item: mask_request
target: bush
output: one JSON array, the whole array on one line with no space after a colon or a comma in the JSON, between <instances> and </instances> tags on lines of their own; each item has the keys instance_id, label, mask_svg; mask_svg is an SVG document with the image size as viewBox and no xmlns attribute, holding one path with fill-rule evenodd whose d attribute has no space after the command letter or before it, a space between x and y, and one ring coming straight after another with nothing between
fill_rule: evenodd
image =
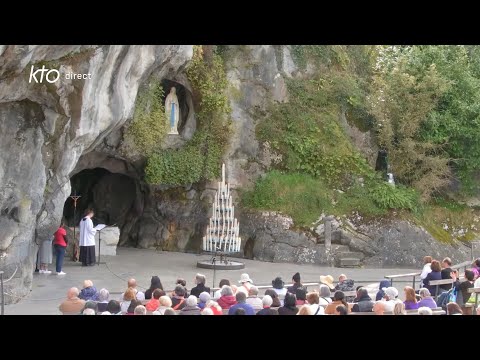
<instances>
[{"instance_id":1,"label":"bush","mask_svg":"<svg viewBox=\"0 0 480 360\"><path fill-rule=\"evenodd\" d=\"M372 185L369 190L369 196L381 209L401 209L414 210L417 208L418 200L418 194L415 190L400 185L394 186L384 182L379 182Z\"/></svg>"}]
</instances>

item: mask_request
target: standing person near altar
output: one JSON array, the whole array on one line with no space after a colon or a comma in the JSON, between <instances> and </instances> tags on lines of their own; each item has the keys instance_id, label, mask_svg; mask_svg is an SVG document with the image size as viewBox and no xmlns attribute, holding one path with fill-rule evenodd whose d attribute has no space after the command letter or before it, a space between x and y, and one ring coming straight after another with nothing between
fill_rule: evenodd
<instances>
[{"instance_id":1,"label":"standing person near altar","mask_svg":"<svg viewBox=\"0 0 480 360\"><path fill-rule=\"evenodd\" d=\"M80 238L79 242L80 248L80 256L79 260L82 262L82 266L91 266L95 265L95 238L96 230L91 219L94 215L94 210L90 208L85 211L85 215L80 222Z\"/></svg>"}]
</instances>

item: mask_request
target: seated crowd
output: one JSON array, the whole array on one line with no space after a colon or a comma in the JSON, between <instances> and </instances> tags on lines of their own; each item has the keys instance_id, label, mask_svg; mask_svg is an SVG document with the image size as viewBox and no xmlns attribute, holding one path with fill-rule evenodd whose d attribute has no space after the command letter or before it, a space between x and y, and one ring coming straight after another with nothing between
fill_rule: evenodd
<instances>
[{"instance_id":1,"label":"seated crowd","mask_svg":"<svg viewBox=\"0 0 480 360\"><path fill-rule=\"evenodd\" d=\"M464 270L464 280L460 281L457 271L450 268L451 260L447 257L441 262L425 256L422 274L422 288L417 292L410 285L403 288L405 301L399 300L399 291L390 285L389 281L382 280L374 301L365 287L354 287L354 281L343 274L339 276L338 283L334 285L334 278L330 275L320 277L319 288L309 292L302 283L299 272L292 276L292 285L287 287L281 277L276 277L272 282L272 288L266 290L263 296L259 296L259 291L248 274L242 274L237 286L232 284L226 279L221 280L217 291L211 293L210 288L206 286L206 276L197 273L194 281L196 285L188 291L185 279L178 279L173 291L167 294L158 276L152 276L150 287L144 292L139 290L135 279L129 279L124 293L118 299L112 299L108 290L103 288L98 291L91 280L85 280L82 289L71 287L67 293L67 299L60 304L59 309L63 314L106 315L266 315L342 315L362 313L404 315L413 311L421 315L430 315L442 308L450 315L460 315L464 313L465 305L473 299L475 294L470 294L468 290L473 287L480 287L479 271L480 267L480 258L475 261L472 270ZM431 285L430 281L448 279L452 279L451 284ZM480 306L476 312L480 315Z\"/></svg>"}]
</instances>

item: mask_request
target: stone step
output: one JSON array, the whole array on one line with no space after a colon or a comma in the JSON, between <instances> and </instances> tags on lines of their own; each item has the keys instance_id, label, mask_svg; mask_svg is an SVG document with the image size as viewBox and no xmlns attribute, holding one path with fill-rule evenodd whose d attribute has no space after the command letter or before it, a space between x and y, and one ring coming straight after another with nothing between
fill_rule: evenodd
<instances>
[{"instance_id":1,"label":"stone step","mask_svg":"<svg viewBox=\"0 0 480 360\"><path fill-rule=\"evenodd\" d=\"M338 260L338 266L341 267L360 267L361 265L361 263L359 259L357 258L342 258Z\"/></svg>"},{"instance_id":2,"label":"stone step","mask_svg":"<svg viewBox=\"0 0 480 360\"><path fill-rule=\"evenodd\" d=\"M364 258L364 254L360 252L353 252L348 251L344 252L341 252L335 255L335 262L336 266L341 267L357 267L361 266L361 263Z\"/></svg>"},{"instance_id":3,"label":"stone step","mask_svg":"<svg viewBox=\"0 0 480 360\"><path fill-rule=\"evenodd\" d=\"M358 261L362 261L365 257L365 256L362 252L358 252L347 251L343 252L340 252L336 254L336 258L356 258L360 260Z\"/></svg>"},{"instance_id":4,"label":"stone step","mask_svg":"<svg viewBox=\"0 0 480 360\"><path fill-rule=\"evenodd\" d=\"M331 246L331 251L336 254L344 253L349 252L349 248L347 245L333 244Z\"/></svg>"}]
</instances>

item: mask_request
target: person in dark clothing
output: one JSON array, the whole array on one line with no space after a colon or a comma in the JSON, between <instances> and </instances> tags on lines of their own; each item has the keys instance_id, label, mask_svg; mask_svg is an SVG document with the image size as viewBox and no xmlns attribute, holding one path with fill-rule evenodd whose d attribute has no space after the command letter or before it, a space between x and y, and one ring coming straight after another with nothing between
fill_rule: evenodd
<instances>
[{"instance_id":1,"label":"person in dark clothing","mask_svg":"<svg viewBox=\"0 0 480 360\"><path fill-rule=\"evenodd\" d=\"M451 275L452 271L451 267L452 263L450 258L446 257L442 262L441 278L442 280L447 279L451 279ZM440 285L440 288L446 291L450 290L452 288L452 284L443 284L445 285Z\"/></svg>"},{"instance_id":2,"label":"person in dark clothing","mask_svg":"<svg viewBox=\"0 0 480 360\"><path fill-rule=\"evenodd\" d=\"M307 294L306 290L302 287L303 288L297 288L295 293L296 299L296 305L304 305L306 302L306 298Z\"/></svg>"},{"instance_id":3,"label":"person in dark clothing","mask_svg":"<svg viewBox=\"0 0 480 360\"><path fill-rule=\"evenodd\" d=\"M296 315L298 311L298 309L296 306L296 299L295 295L289 292L288 292L285 297L284 302L284 306L280 307L278 310L279 315Z\"/></svg>"},{"instance_id":4,"label":"person in dark clothing","mask_svg":"<svg viewBox=\"0 0 480 360\"><path fill-rule=\"evenodd\" d=\"M131 300L130 304L127 310L127 315L134 315L134 311L135 309L138 305L142 305L142 302L135 299Z\"/></svg>"},{"instance_id":5,"label":"person in dark clothing","mask_svg":"<svg viewBox=\"0 0 480 360\"><path fill-rule=\"evenodd\" d=\"M256 315L279 315L277 310L276 309L272 309L271 306L273 302L273 301L270 295L265 295L262 300L263 308L263 309L257 312Z\"/></svg>"},{"instance_id":6,"label":"person in dark clothing","mask_svg":"<svg viewBox=\"0 0 480 360\"><path fill-rule=\"evenodd\" d=\"M294 274L292 278L293 284L287 288L287 292L291 293L292 294L296 294L296 290L299 288L303 288L305 291L306 293L306 290L302 284L301 283L300 272L299 274L298 272Z\"/></svg>"},{"instance_id":7,"label":"person in dark clothing","mask_svg":"<svg viewBox=\"0 0 480 360\"><path fill-rule=\"evenodd\" d=\"M474 286L474 279L475 275L473 271L469 270L465 270L464 277L465 275L465 282L460 282L457 278L456 273L452 272L452 277L454 281L453 286L458 290L457 301L456 301L462 308L469 299L471 295L467 290ZM461 293L461 299L458 297Z\"/></svg>"},{"instance_id":8,"label":"person in dark clothing","mask_svg":"<svg viewBox=\"0 0 480 360\"><path fill-rule=\"evenodd\" d=\"M159 277L157 276L153 276L152 275L150 288L145 291L145 300L150 300L152 297L153 291L157 289L163 290L163 287Z\"/></svg>"},{"instance_id":9,"label":"person in dark clothing","mask_svg":"<svg viewBox=\"0 0 480 360\"><path fill-rule=\"evenodd\" d=\"M196 274L195 281L197 285L193 288L191 290L190 294L196 296L198 299L202 292L205 292L210 293L210 288L205 286L206 279L204 275L200 274Z\"/></svg>"},{"instance_id":10,"label":"person in dark clothing","mask_svg":"<svg viewBox=\"0 0 480 360\"><path fill-rule=\"evenodd\" d=\"M111 313L113 315L121 313L121 307L120 303L116 300L110 300L107 305L106 310L107 311Z\"/></svg>"},{"instance_id":11,"label":"person in dark clothing","mask_svg":"<svg viewBox=\"0 0 480 360\"><path fill-rule=\"evenodd\" d=\"M186 306L185 297L185 289L182 285L178 284L175 288L174 293L171 300L172 300L172 306L171 306L173 310L179 310L184 309L182 308Z\"/></svg>"},{"instance_id":12,"label":"person in dark clothing","mask_svg":"<svg viewBox=\"0 0 480 360\"><path fill-rule=\"evenodd\" d=\"M272 302L273 301L271 306L275 308L277 308L281 306L281 304L278 293L273 289L267 289L264 294L267 295L268 295L272 298Z\"/></svg>"},{"instance_id":13,"label":"person in dark clothing","mask_svg":"<svg viewBox=\"0 0 480 360\"><path fill-rule=\"evenodd\" d=\"M186 280L185 280L181 278L179 278L178 280L177 278L176 285L182 285L184 287L185 291L185 295L184 296L186 300L190 294L188 292L186 285Z\"/></svg>"},{"instance_id":14,"label":"person in dark clothing","mask_svg":"<svg viewBox=\"0 0 480 360\"><path fill-rule=\"evenodd\" d=\"M246 311L242 308L237 308L233 313L233 315L246 315Z\"/></svg>"},{"instance_id":15,"label":"person in dark clothing","mask_svg":"<svg viewBox=\"0 0 480 360\"><path fill-rule=\"evenodd\" d=\"M435 260L432 260L431 265L431 272L427 274L427 275L423 282L425 285L425 289L426 287L434 298L437 294L437 286L432 286L430 285L430 281L441 280L442 278L441 271L441 267L439 261ZM439 287L439 292L443 291Z\"/></svg>"},{"instance_id":16,"label":"person in dark clothing","mask_svg":"<svg viewBox=\"0 0 480 360\"><path fill-rule=\"evenodd\" d=\"M386 288L387 288L391 286L391 281L389 280L382 280L381 282L380 280L379 290L376 295L376 297L375 301L379 301L382 300L385 294L383 290L381 289Z\"/></svg>"},{"instance_id":17,"label":"person in dark clothing","mask_svg":"<svg viewBox=\"0 0 480 360\"><path fill-rule=\"evenodd\" d=\"M354 280L350 279L349 280L345 274L341 274L339 277L339 281L337 285L335 286L334 290L337 291L347 292L355 290L354 285ZM355 297L347 297L346 300L348 302L353 302L354 298Z\"/></svg>"},{"instance_id":18,"label":"person in dark clothing","mask_svg":"<svg viewBox=\"0 0 480 360\"><path fill-rule=\"evenodd\" d=\"M343 305L337 305L335 309L335 315L348 315L348 308Z\"/></svg>"},{"instance_id":19,"label":"person in dark clothing","mask_svg":"<svg viewBox=\"0 0 480 360\"><path fill-rule=\"evenodd\" d=\"M368 294L368 292L366 288L359 288L357 292L357 300L355 304L354 304L352 308L352 312L372 312L374 303Z\"/></svg>"}]
</instances>

